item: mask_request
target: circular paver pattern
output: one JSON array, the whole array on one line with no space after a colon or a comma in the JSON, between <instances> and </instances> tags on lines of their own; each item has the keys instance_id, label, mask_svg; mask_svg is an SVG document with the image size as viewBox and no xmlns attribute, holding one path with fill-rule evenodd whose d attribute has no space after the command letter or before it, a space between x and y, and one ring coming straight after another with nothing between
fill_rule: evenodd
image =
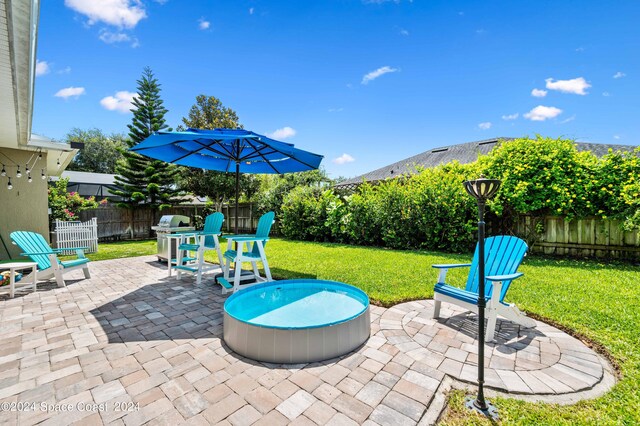
<instances>
[{"instance_id":1,"label":"circular paver pattern","mask_svg":"<svg viewBox=\"0 0 640 426\"><path fill-rule=\"evenodd\" d=\"M530 394L566 394L591 389L603 379L604 368L599 356L579 340L554 327L537 320L535 328L526 329L509 321L498 319L495 341L485 344L485 374L486 386L511 393ZM477 378L478 344L475 338L477 331L477 316L454 305L443 303L440 318L433 319L434 304L431 300L404 303L393 307L382 314L380 321L381 334L394 346L411 357L459 380L475 383Z\"/></svg>"}]
</instances>

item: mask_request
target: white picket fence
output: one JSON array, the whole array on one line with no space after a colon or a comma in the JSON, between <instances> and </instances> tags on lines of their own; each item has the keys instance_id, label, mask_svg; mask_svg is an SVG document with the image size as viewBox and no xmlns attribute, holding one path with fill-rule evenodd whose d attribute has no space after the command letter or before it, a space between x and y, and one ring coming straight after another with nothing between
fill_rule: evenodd
<instances>
[{"instance_id":1,"label":"white picket fence","mask_svg":"<svg viewBox=\"0 0 640 426\"><path fill-rule=\"evenodd\" d=\"M97 252L98 248L97 218L95 217L86 222L72 221L64 221L56 220L55 227L57 249L64 249L69 248L70 250L65 250L63 254L75 254L73 248L80 247L90 247L84 252Z\"/></svg>"}]
</instances>

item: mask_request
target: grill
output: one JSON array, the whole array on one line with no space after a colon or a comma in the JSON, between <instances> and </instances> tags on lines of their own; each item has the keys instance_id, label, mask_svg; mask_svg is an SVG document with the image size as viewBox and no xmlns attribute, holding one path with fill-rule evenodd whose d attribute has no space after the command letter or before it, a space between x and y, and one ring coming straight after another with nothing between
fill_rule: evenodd
<instances>
[{"instance_id":1,"label":"grill","mask_svg":"<svg viewBox=\"0 0 640 426\"><path fill-rule=\"evenodd\" d=\"M157 256L159 261L167 261L176 257L177 249L176 245L178 240L175 238L168 239L166 236L176 232L187 231L192 231L196 228L190 225L190 217L179 215L163 215L160 219L159 224L150 228L156 232L157 236Z\"/></svg>"}]
</instances>

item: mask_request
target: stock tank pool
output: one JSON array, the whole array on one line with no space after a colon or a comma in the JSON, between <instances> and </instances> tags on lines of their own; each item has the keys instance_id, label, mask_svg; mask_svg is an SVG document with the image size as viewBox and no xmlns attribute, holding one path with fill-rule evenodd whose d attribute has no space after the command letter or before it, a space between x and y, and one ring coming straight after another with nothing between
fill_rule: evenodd
<instances>
[{"instance_id":1,"label":"stock tank pool","mask_svg":"<svg viewBox=\"0 0 640 426\"><path fill-rule=\"evenodd\" d=\"M340 282L306 279L266 282L237 292L228 298L224 305L223 337L227 345L236 353L255 360L276 363L304 363L329 359L351 352L369 339L370 329L369 298L361 289Z\"/></svg>"}]
</instances>

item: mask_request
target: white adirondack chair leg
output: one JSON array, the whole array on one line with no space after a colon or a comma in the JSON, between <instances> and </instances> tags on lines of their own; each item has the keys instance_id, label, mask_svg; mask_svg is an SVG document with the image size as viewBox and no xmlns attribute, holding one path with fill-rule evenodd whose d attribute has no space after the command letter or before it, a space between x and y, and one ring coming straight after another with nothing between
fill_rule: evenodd
<instances>
[{"instance_id":1,"label":"white adirondack chair leg","mask_svg":"<svg viewBox=\"0 0 640 426\"><path fill-rule=\"evenodd\" d=\"M495 330L497 322L497 317L498 313L497 310L500 303L500 296L502 292L502 288L503 284L500 280L493 283L492 293L487 308L485 308L485 313L488 319L487 329L485 335L485 341L490 342L494 340Z\"/></svg>"},{"instance_id":2,"label":"white adirondack chair leg","mask_svg":"<svg viewBox=\"0 0 640 426\"><path fill-rule=\"evenodd\" d=\"M265 272L266 277L268 282L273 281L268 263L264 248L263 242L261 241L257 241L256 244L258 244L258 248L263 265Z\"/></svg>"},{"instance_id":3,"label":"white adirondack chair leg","mask_svg":"<svg viewBox=\"0 0 640 426\"><path fill-rule=\"evenodd\" d=\"M240 285L242 265L241 258L244 247L244 243L239 243L237 249L238 250L236 256L234 263L234 292L240 289Z\"/></svg>"},{"instance_id":4,"label":"white adirondack chair leg","mask_svg":"<svg viewBox=\"0 0 640 426\"><path fill-rule=\"evenodd\" d=\"M532 328L536 327L536 323L533 319L528 317L523 313L513 304L506 305L508 306L501 305L499 308L499 314L505 318L511 321L520 325L525 328Z\"/></svg>"},{"instance_id":5,"label":"white adirondack chair leg","mask_svg":"<svg viewBox=\"0 0 640 426\"><path fill-rule=\"evenodd\" d=\"M485 341L490 342L494 341L495 330L497 322L497 313L495 309L485 309L485 314L487 315L488 321L485 336Z\"/></svg>"},{"instance_id":6,"label":"white adirondack chair leg","mask_svg":"<svg viewBox=\"0 0 640 426\"><path fill-rule=\"evenodd\" d=\"M180 244L183 241L181 237L180 241L177 241L176 248L176 266L182 266L183 264L183 255L184 251L179 249ZM182 272L181 269L177 269L177 280L181 280L182 276ZM168 261L170 262L172 261L171 256L171 246L169 246L169 257Z\"/></svg>"},{"instance_id":7,"label":"white adirondack chair leg","mask_svg":"<svg viewBox=\"0 0 640 426\"><path fill-rule=\"evenodd\" d=\"M257 265L257 261L253 261L251 262L252 264L253 270L255 277L257 280L261 278L260 275L259 270Z\"/></svg>"},{"instance_id":8,"label":"white adirondack chair leg","mask_svg":"<svg viewBox=\"0 0 640 426\"><path fill-rule=\"evenodd\" d=\"M220 268L224 268L224 262L222 252L220 245L219 240L217 235L213 235L214 243L218 258L219 262Z\"/></svg>"},{"instance_id":9,"label":"white adirondack chair leg","mask_svg":"<svg viewBox=\"0 0 640 426\"><path fill-rule=\"evenodd\" d=\"M433 318L435 319L439 318L440 314L441 305L442 303L440 300L434 299L434 309Z\"/></svg>"}]
</instances>

